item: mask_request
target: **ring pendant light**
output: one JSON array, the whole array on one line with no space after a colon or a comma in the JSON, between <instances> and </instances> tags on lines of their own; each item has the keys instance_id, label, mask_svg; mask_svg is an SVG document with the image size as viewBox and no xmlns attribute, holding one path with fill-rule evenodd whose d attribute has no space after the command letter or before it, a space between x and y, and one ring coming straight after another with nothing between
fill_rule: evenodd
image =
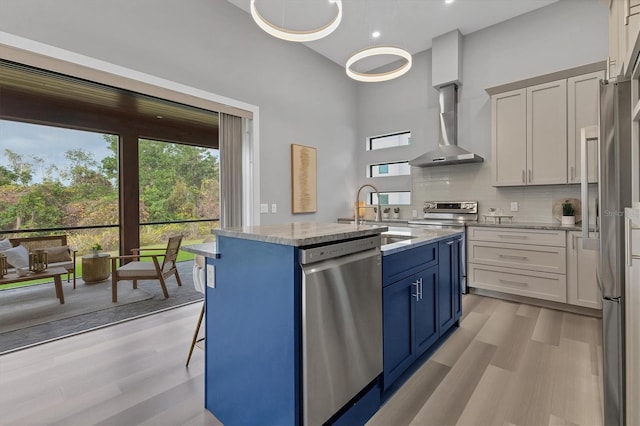
<instances>
[{"instance_id":1,"label":"ring pendant light","mask_svg":"<svg viewBox=\"0 0 640 426\"><path fill-rule=\"evenodd\" d=\"M350 57L345 66L347 75L354 80L365 82L380 82L390 80L401 76L410 70L412 63L412 57L410 53L403 49L397 47L387 46L378 46L361 50ZM370 57L380 55L394 55L406 60L406 63L395 69L390 71L379 73L363 73L352 70L351 66L358 61Z\"/></svg>"},{"instance_id":2,"label":"ring pendant light","mask_svg":"<svg viewBox=\"0 0 640 426\"><path fill-rule=\"evenodd\" d=\"M339 25L342 19L342 0L336 0L330 1L337 6L337 13L333 20L321 27L313 30L303 31L289 30L274 24L266 20L258 11L255 5L255 0L251 0L250 7L250 11L253 18L257 25L263 30L273 36L284 40L298 42L307 42L320 39L332 33Z\"/></svg>"}]
</instances>

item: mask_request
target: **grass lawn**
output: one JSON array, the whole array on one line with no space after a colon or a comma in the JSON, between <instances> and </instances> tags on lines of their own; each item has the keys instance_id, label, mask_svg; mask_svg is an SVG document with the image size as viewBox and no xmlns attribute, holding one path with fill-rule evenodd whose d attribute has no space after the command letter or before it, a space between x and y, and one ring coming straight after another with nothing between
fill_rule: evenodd
<instances>
[{"instance_id":1,"label":"grass lawn","mask_svg":"<svg viewBox=\"0 0 640 426\"><path fill-rule=\"evenodd\" d=\"M11 284L1 285L0 290L23 287L45 283L52 282L51 278L40 279L34 280ZM178 262L193 260L196 255L180 250L177 259ZM82 277L82 263L81 256L77 256L75 268L77 278ZM160 248L165 249L167 244L156 244L142 247L143 254L146 254L143 249ZM183 245L198 244L204 241L200 239L198 240L187 240L183 241ZM147 257L140 260L152 262L152 257ZM115 252L105 252L112 256L118 255L118 253L114 251ZM63 284L66 282L66 274L62 276Z\"/></svg>"}]
</instances>

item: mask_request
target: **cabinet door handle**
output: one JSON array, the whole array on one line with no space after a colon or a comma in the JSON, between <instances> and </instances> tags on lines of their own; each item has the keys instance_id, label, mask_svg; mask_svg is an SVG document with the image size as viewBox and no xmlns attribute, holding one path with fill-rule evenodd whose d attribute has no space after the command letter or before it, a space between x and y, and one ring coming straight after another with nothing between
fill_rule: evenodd
<instances>
[{"instance_id":1,"label":"cabinet door handle","mask_svg":"<svg viewBox=\"0 0 640 426\"><path fill-rule=\"evenodd\" d=\"M523 286L528 286L528 284L526 283L515 281L506 280L500 279L499 281L504 284L509 284Z\"/></svg>"},{"instance_id":2,"label":"cabinet door handle","mask_svg":"<svg viewBox=\"0 0 640 426\"><path fill-rule=\"evenodd\" d=\"M508 235L501 234L497 235L501 238L516 239L525 239L529 238L527 236L515 235Z\"/></svg>"},{"instance_id":3,"label":"cabinet door handle","mask_svg":"<svg viewBox=\"0 0 640 426\"><path fill-rule=\"evenodd\" d=\"M533 174L531 169L529 169L529 182L530 184L533 180Z\"/></svg>"},{"instance_id":4,"label":"cabinet door handle","mask_svg":"<svg viewBox=\"0 0 640 426\"><path fill-rule=\"evenodd\" d=\"M522 173L522 183L526 183L525 171L523 168Z\"/></svg>"},{"instance_id":5,"label":"cabinet door handle","mask_svg":"<svg viewBox=\"0 0 640 426\"><path fill-rule=\"evenodd\" d=\"M416 293L412 294L412 297L415 297L416 301L419 301L420 299L420 287L419 289L420 284L420 280L416 280L416 281L412 283L412 286L415 286Z\"/></svg>"},{"instance_id":6,"label":"cabinet door handle","mask_svg":"<svg viewBox=\"0 0 640 426\"><path fill-rule=\"evenodd\" d=\"M507 259L522 260L526 260L529 258L525 256L521 256L507 255L499 254L499 257Z\"/></svg>"},{"instance_id":7,"label":"cabinet door handle","mask_svg":"<svg viewBox=\"0 0 640 426\"><path fill-rule=\"evenodd\" d=\"M570 169L570 180L573 181L575 179L574 166L571 166Z\"/></svg>"},{"instance_id":8,"label":"cabinet door handle","mask_svg":"<svg viewBox=\"0 0 640 426\"><path fill-rule=\"evenodd\" d=\"M419 280L419 290L420 300L424 299L423 298L423 280L421 277Z\"/></svg>"}]
</instances>

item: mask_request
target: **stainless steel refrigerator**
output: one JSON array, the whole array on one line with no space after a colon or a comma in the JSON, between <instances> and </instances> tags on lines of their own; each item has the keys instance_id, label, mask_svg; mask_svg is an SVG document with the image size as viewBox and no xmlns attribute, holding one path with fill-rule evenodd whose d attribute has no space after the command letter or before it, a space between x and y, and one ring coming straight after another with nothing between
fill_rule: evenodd
<instances>
[{"instance_id":1,"label":"stainless steel refrigerator","mask_svg":"<svg viewBox=\"0 0 640 426\"><path fill-rule=\"evenodd\" d=\"M625 332L624 328L625 308L625 222L624 217L625 207L631 206L632 199L631 182L631 85L630 81L618 82L603 82L600 87L600 125L582 129L581 165L582 181L583 243L585 249L599 250L599 260L597 270L597 279L602 295L602 316L604 419L605 425L623 425L625 409ZM589 146L592 142L597 145L598 183L588 184ZM597 185L597 196L595 202L595 220L590 220L596 227L598 238L590 237L589 228L589 204L590 185Z\"/></svg>"}]
</instances>

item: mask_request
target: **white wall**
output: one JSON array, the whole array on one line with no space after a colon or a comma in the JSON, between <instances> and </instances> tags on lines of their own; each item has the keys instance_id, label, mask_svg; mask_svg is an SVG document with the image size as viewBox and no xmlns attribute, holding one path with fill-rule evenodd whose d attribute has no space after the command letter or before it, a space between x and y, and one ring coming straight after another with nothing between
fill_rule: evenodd
<instances>
[{"instance_id":1,"label":"white wall","mask_svg":"<svg viewBox=\"0 0 640 426\"><path fill-rule=\"evenodd\" d=\"M164 0L55 0L0 0L0 30L30 39L258 106L260 110L260 155L261 203L277 203L278 214L261 214L261 223L316 220L331 221L343 213L356 187L356 172L352 166L355 161L356 84L347 77L341 67L317 54L304 46L275 39L258 29L247 13L223 0L192 0L186 1ZM290 147L292 143L317 147L318 169L326 172L318 176L318 213L308 215L292 215L290 195Z\"/></svg>"},{"instance_id":2,"label":"white wall","mask_svg":"<svg viewBox=\"0 0 640 426\"><path fill-rule=\"evenodd\" d=\"M571 197L579 198L579 187L575 185L500 189L491 187L491 104L485 88L607 59L608 41L608 9L600 0L562 0L556 3L463 37L462 84L459 89L458 120L459 145L484 157L485 163L426 168L412 168L413 190L413 206L401 209L401 216L409 217L411 209L421 210L423 200L479 200L482 212L491 207L499 207L508 212L510 201L519 201L521 211L515 214L515 220L552 221L551 207L554 200ZM431 87L431 50L414 55L414 67L407 75L394 81L374 86L358 84L358 137L364 146L365 137L396 130L408 129L413 132L413 145L408 148L399 148L393 151L394 160L410 159L437 146L437 91ZM365 153L360 155L359 170L364 177L365 165L375 159L372 155Z\"/></svg>"}]
</instances>

